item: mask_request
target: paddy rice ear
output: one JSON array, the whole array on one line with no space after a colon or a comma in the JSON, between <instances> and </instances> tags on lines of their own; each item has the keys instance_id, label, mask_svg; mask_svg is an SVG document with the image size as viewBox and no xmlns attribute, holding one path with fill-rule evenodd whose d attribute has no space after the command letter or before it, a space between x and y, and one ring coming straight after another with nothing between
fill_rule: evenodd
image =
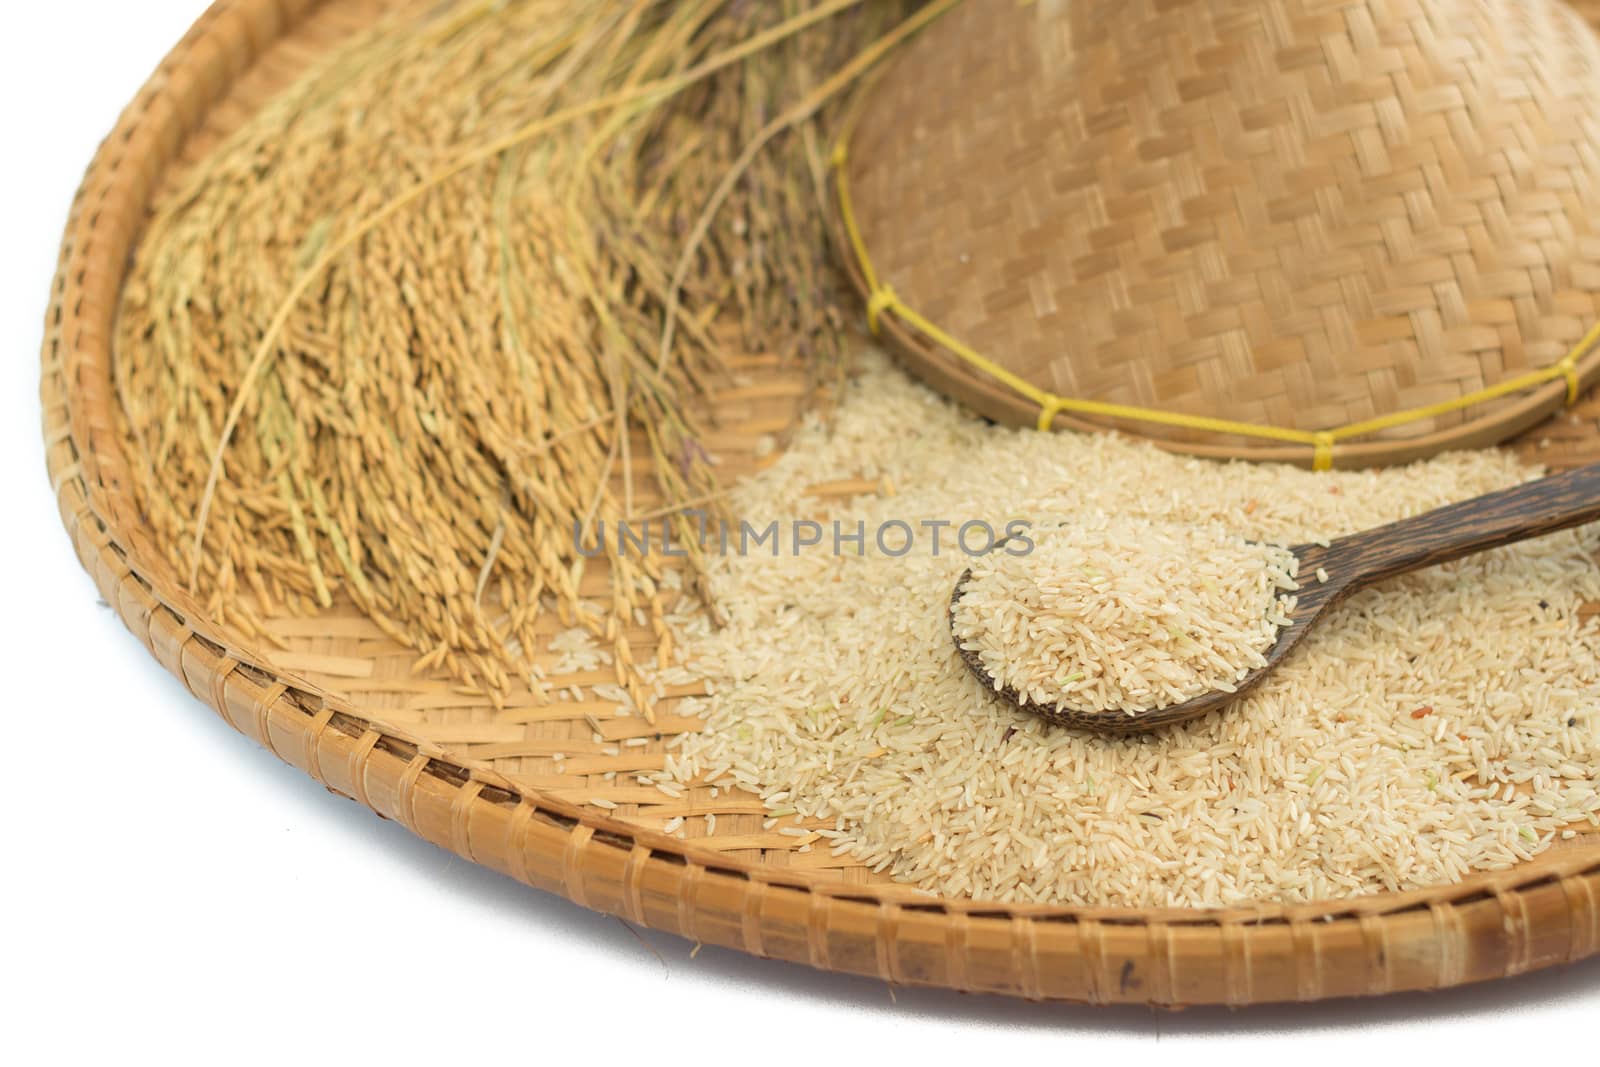
<instances>
[{"instance_id":1,"label":"paddy rice ear","mask_svg":"<svg viewBox=\"0 0 1600 1067\"><path fill-rule=\"evenodd\" d=\"M402 10L329 57L234 132L152 220L118 317L118 399L135 441L134 488L196 597L228 598L239 581L286 609L307 612L348 594L397 638L462 679L504 695L526 668L540 591L570 610L581 597L569 527L636 511L635 434L655 471L647 509L667 511L720 498L691 405L725 377L729 338L779 353L806 346L819 376L838 356L832 292L815 280L827 243L820 218L792 188L814 174L833 96L933 13L889 2L832 23L863 0L829 0L787 18L776 6L692 2L651 9L547 2ZM660 629L653 563L612 555L608 611L626 619L642 607ZM754 143L745 140L747 92L788 116ZM656 370L656 340L690 314L678 361ZM625 627L589 621L617 641L618 662L630 662ZM694 242L680 250L682 220L699 212ZM701 196L721 178L727 189L709 205Z\"/></svg>"}]
</instances>

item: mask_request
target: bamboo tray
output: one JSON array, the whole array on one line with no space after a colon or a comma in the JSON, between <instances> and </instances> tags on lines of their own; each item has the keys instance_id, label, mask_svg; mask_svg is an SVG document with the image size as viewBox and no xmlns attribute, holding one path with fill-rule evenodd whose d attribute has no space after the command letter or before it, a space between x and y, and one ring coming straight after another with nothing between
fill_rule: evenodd
<instances>
[{"instance_id":1,"label":"bamboo tray","mask_svg":"<svg viewBox=\"0 0 1600 1067\"><path fill-rule=\"evenodd\" d=\"M497 711L443 679L411 675L412 653L390 642L351 606L270 623L290 651L259 649L206 618L165 565L130 496L113 407L110 341L119 288L150 208L180 173L304 66L383 10L382 0L219 0L170 54L127 110L95 159L74 202L50 303L43 356L42 397L49 470L63 521L98 589L155 657L234 727L316 780L456 854L595 909L696 940L894 982L1081 1002L1238 1005L1439 988L1511 975L1600 953L1600 839L1591 834L1509 872L1435 889L1292 906L1162 911L1011 906L935 899L874 878L846 858L793 851L802 839L762 831L762 805L751 795L695 789L676 802L653 790L605 782L603 773L657 767L670 734L699 726L667 703L655 728L631 718L607 722L606 743L645 739L613 756L593 743L584 702L539 707L529 699ZM730 474L757 469L756 440L792 424L805 389L798 375L758 356L742 360L740 384L717 398L724 429L711 442ZM1591 399L1531 433L1522 446L1553 467L1600 460L1600 400ZM675 815L717 813L715 836L681 840L660 830ZM582 686L605 679L575 675L551 681ZM559 773L550 756L570 753Z\"/></svg>"}]
</instances>

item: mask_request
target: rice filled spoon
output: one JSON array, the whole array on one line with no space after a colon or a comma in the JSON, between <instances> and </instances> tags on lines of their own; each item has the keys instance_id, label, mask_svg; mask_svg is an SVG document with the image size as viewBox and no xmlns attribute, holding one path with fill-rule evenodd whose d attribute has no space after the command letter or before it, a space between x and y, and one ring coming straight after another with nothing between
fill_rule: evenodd
<instances>
[{"instance_id":1,"label":"rice filled spoon","mask_svg":"<svg viewBox=\"0 0 1600 1067\"><path fill-rule=\"evenodd\" d=\"M1501 546L1600 520L1600 464L1591 464L1321 544L1277 548L1202 529L1190 534L1136 519L1090 521L1045 532L1027 554L1003 540L963 572L950 599L948 620L957 651L984 687L1019 707L1063 725L1114 734L1142 733L1194 719L1226 706L1258 685L1335 605L1351 594L1380 581Z\"/></svg>"}]
</instances>

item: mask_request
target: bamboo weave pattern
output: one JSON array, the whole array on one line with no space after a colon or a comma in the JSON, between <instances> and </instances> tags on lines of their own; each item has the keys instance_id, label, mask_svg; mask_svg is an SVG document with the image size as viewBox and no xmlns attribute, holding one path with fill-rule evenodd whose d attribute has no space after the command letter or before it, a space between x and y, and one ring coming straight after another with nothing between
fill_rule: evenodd
<instances>
[{"instance_id":1,"label":"bamboo weave pattern","mask_svg":"<svg viewBox=\"0 0 1600 1067\"><path fill-rule=\"evenodd\" d=\"M385 5L372 0L222 0L198 23L128 108L83 181L66 233L46 326L41 389L50 478L67 532L103 596L156 658L228 723L316 780L456 854L587 906L696 940L889 981L1092 1003L1243 1004L1437 988L1522 972L1600 953L1600 853L1594 844L1556 850L1524 868L1440 889L1304 906L1176 912L990 906L929 898L868 881L861 870L808 865L794 851L800 839L761 833L752 798L691 796L682 800L607 793L606 769L659 761L663 739L647 732L625 758L581 750L589 715L609 710L591 702L564 704L565 720L519 706L498 709L444 677L411 675L411 656L345 603L316 618L275 620L277 647L262 646L211 620L171 573L127 491L122 442L115 427L109 339L119 289L151 205L232 128L317 57L369 23ZM730 476L761 464L754 443L792 423L801 384L769 359L742 361L740 384L715 401L728 424L709 445L730 457ZM1560 423L1543 426L1526 446L1538 459L1560 466L1600 460L1600 409L1591 399ZM660 830L673 809L725 812L713 837L681 840ZM694 726L667 711L655 727L663 737ZM343 937L337 918L310 916L308 928ZM563 774L555 770L557 745L568 751ZM182 775L181 765L140 771Z\"/></svg>"},{"instance_id":2,"label":"bamboo weave pattern","mask_svg":"<svg viewBox=\"0 0 1600 1067\"><path fill-rule=\"evenodd\" d=\"M893 319L915 366L948 391L1005 421L1049 426L1060 413L1212 452L1316 463L1390 462L1489 442L1525 427L1534 389L1541 412L1572 400L1600 371L1593 349L1600 308L1599 161L1600 43L1564 4L1542 0L1201 0L1181 4L1093 2L961 6L920 36L867 93L834 163L847 254L872 320Z\"/></svg>"}]
</instances>

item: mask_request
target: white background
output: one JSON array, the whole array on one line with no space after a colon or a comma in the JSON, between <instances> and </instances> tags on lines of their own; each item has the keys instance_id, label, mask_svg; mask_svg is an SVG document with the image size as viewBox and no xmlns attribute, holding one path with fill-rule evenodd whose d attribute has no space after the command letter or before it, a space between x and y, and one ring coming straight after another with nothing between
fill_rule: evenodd
<instances>
[{"instance_id":1,"label":"white background","mask_svg":"<svg viewBox=\"0 0 1600 1067\"><path fill-rule=\"evenodd\" d=\"M1158 1055L1195 1064L1265 1060L1422 1063L1531 1054L1550 1061L1557 1046L1577 1041L1575 1063L1592 1063L1600 1000L1600 961L1443 995L1260 1010L1164 1013L1041 1005L888 987L709 948L690 960L688 944L662 933L638 931L461 861L321 788L229 729L170 678L126 632L79 568L54 511L40 447L37 355L47 291L70 196L98 141L159 59L203 7L201 0L59 0L7 6L0 79L5 162L0 165L0 336L5 346L3 485L0 665L7 681L0 721L4 875L0 885L0 1055L14 1064L155 1055L181 1064L220 1055L267 1062L441 1062L461 1056L498 1064L570 1057L625 1062L749 1055L754 1063L850 1059L938 1063Z\"/></svg>"}]
</instances>

